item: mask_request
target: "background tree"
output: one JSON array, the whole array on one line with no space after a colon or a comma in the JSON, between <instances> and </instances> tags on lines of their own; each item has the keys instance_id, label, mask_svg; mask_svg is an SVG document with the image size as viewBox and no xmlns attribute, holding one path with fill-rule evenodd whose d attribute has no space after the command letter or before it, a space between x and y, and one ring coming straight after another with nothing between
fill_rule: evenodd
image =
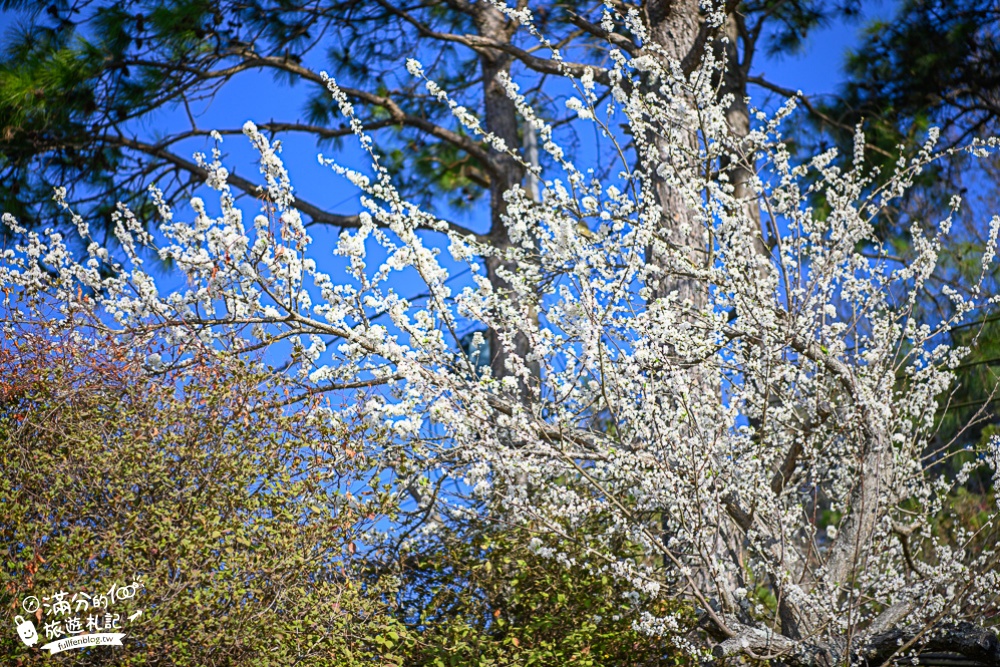
<instances>
[{"instance_id":1,"label":"background tree","mask_svg":"<svg viewBox=\"0 0 1000 667\"><path fill-rule=\"evenodd\" d=\"M225 98L225 85L243 73L260 70L274 74L276 87L301 82L310 87L305 123L291 118L260 127L276 134L307 133L323 144L347 135L349 130L333 120L318 68L323 66L346 85L345 91L365 113L360 119L397 163L406 149L409 169L396 175L420 196L430 182L452 192L462 187L462 199L479 195L506 157L472 135L463 137L447 110L435 105L411 82L397 76L406 54L435 53L428 70L463 106L482 115L486 128L512 146L521 146L518 118L493 79L514 67L546 77L582 74L581 62L594 66L599 79L604 44L634 51L642 47L626 34L609 34L599 27L602 3L545 2L532 5L539 28L559 36L552 46L580 58L580 64L524 51L515 42L526 43L515 29L517 22L487 3L435 0L404 7L390 2L309 4L254 2L183 1L52 3L48 5L6 0L4 8L23 11L27 21L8 36L3 82L6 171L5 209L36 220L50 198L52 186L75 182L79 176L96 203L110 200L99 188L120 184L113 194L130 194L149 168L176 173L188 190L204 178L185 152L172 151L186 139L208 136L208 129L198 127L193 103L206 97ZM762 46L775 50L799 47L810 30L833 16L857 12L854 4L754 2L731 7L731 22L725 27L742 77L753 67L753 54ZM698 58L698 44L719 27L706 27L697 4L652 2L634 5L658 47L690 64ZM143 128L128 122L170 105L187 109L192 128L142 142ZM528 95L556 118L566 117L559 99L540 88L537 81ZM318 207L302 209L319 223L351 225L352 215L339 217ZM523 165L511 164L511 181L521 182ZM745 82L729 84L729 90L746 92ZM671 25L686 26L683 32L672 31ZM213 128L225 134L239 128ZM236 179L234 187L253 186Z\"/></svg>"}]
</instances>

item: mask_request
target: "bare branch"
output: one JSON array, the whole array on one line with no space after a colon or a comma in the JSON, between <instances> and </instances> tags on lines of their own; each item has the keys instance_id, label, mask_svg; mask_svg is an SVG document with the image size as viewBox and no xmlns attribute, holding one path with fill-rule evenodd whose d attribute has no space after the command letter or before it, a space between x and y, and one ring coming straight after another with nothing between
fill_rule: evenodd
<instances>
[{"instance_id":1,"label":"bare branch","mask_svg":"<svg viewBox=\"0 0 1000 667\"><path fill-rule=\"evenodd\" d=\"M151 144L119 135L110 135L104 138L110 143L133 149L165 161L202 179L208 177L208 172L197 164L181 157L160 145ZM296 197L295 208L311 218L314 223L324 224L345 228L357 228L361 224L359 215L343 215L331 213L303 199ZM261 186L249 180L231 173L226 181L241 191L256 197L261 193ZM453 222L445 221L450 231L465 236L478 237L482 236L468 228Z\"/></svg>"}]
</instances>

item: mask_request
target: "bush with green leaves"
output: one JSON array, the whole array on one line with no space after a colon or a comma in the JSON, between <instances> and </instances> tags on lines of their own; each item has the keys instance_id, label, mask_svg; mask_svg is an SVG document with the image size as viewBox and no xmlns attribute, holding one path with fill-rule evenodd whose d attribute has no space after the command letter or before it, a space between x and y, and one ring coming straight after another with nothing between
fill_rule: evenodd
<instances>
[{"instance_id":1,"label":"bush with green leaves","mask_svg":"<svg viewBox=\"0 0 1000 667\"><path fill-rule=\"evenodd\" d=\"M246 365L205 360L161 377L143 367L147 356L125 352L103 341L34 330L7 342L0 353L0 602L5 630L0 636L3 664L172 665L334 665L391 664L398 660L386 646L404 630L387 603L393 593L393 580L361 583L351 562L361 558L364 535L384 516L385 496L369 486L371 461L362 450L370 435L361 424L314 416L319 407L283 408L284 396ZM127 633L122 646L74 649L52 656L38 648L52 639L42 632L53 608L28 616L37 626L39 643L28 649L12 629L27 595L42 600L58 592L102 592L137 579L142 583L133 599L112 605ZM141 609L134 623L125 619Z\"/></svg>"},{"instance_id":2,"label":"bush with green leaves","mask_svg":"<svg viewBox=\"0 0 1000 667\"><path fill-rule=\"evenodd\" d=\"M654 639L633 629L634 607L629 597L631 590L606 573L594 572L582 567L570 568L550 556L557 550L583 556L583 546L563 540L558 543L543 531L534 532L523 526L512 526L480 512L475 518L435 531L431 539L418 542L401 560L403 584L400 611L410 626L409 663L419 667L578 666L628 665L632 667L670 667L692 663L665 640ZM695 624L694 608L660 601L660 612L686 614L691 626Z\"/></svg>"}]
</instances>

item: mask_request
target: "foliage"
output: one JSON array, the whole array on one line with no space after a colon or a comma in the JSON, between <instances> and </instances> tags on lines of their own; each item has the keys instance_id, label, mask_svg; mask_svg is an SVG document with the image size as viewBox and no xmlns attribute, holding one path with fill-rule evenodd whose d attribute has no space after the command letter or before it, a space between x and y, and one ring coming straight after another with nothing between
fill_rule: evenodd
<instances>
[{"instance_id":1,"label":"foliage","mask_svg":"<svg viewBox=\"0 0 1000 667\"><path fill-rule=\"evenodd\" d=\"M924 132L932 125L937 125L950 141L960 142L995 130L1000 113L996 103L997 75L1000 53L997 49L997 8L994 3L977 0L908 0L897 7L890 19L872 21L866 28L863 42L850 55L847 65L848 80L838 101L846 123L851 124L863 118L868 119L871 130L870 140L883 149L889 151Z\"/></svg>"},{"instance_id":2,"label":"foliage","mask_svg":"<svg viewBox=\"0 0 1000 667\"><path fill-rule=\"evenodd\" d=\"M604 665L669 666L689 664L668 642L646 636L633 628L635 616L629 590L607 572L592 572L582 565L569 568L549 555L559 546L546 532L534 533L524 526L506 524L501 518L485 514L461 522L458 529L443 528L417 543L408 545L401 562L402 598L399 606L412 630L408 664L425 666L560 665ZM661 600L651 603L661 613L680 610ZM692 609L687 611L692 626L695 617Z\"/></svg>"},{"instance_id":3,"label":"foliage","mask_svg":"<svg viewBox=\"0 0 1000 667\"><path fill-rule=\"evenodd\" d=\"M150 376L139 358L111 340L23 330L0 350L0 458L0 533L3 537L0 597L5 627L12 627L26 595L42 598L58 591L103 591L139 577L144 589L121 611L121 620L140 609L144 614L127 627L123 648L76 649L56 656L23 646L15 634L4 631L0 645L5 664L224 665L288 665L300 660L317 665L391 664L393 653L381 644L384 635L404 632L384 596L394 593L389 581L367 585L354 575L350 554L383 509L377 501L346 502L344 492L364 481L365 464L345 453L370 436L359 425L327 419L318 422L312 409L286 414L258 373L239 363L203 362L162 377ZM41 628L54 619L40 608L36 622L41 644L49 642Z\"/></svg>"}]
</instances>

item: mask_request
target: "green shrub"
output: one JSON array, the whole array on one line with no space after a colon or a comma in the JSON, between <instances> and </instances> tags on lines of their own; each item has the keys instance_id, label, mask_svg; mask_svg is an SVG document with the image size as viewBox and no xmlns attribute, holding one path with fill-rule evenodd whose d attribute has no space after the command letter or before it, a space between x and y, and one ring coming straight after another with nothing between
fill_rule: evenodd
<instances>
[{"instance_id":1,"label":"green shrub","mask_svg":"<svg viewBox=\"0 0 1000 667\"><path fill-rule=\"evenodd\" d=\"M363 444L370 435L361 426L338 421L330 411L315 420L316 406L282 409L282 395L246 367L209 361L157 377L144 370L146 355L127 354L104 341L27 334L7 343L0 353L0 599L5 630L0 635L3 664L172 665L330 665L393 664L402 625L391 616L392 582L361 583L350 566L364 532L383 516L382 498L369 488ZM49 641L42 627L53 618L41 608L34 618L40 640L33 648L24 647L13 628L25 596L45 597L57 592L103 592L137 578L143 583L133 599L111 604L127 634L122 646L74 649L52 656L38 647ZM143 614L130 623L126 617L141 609Z\"/></svg>"}]
</instances>

